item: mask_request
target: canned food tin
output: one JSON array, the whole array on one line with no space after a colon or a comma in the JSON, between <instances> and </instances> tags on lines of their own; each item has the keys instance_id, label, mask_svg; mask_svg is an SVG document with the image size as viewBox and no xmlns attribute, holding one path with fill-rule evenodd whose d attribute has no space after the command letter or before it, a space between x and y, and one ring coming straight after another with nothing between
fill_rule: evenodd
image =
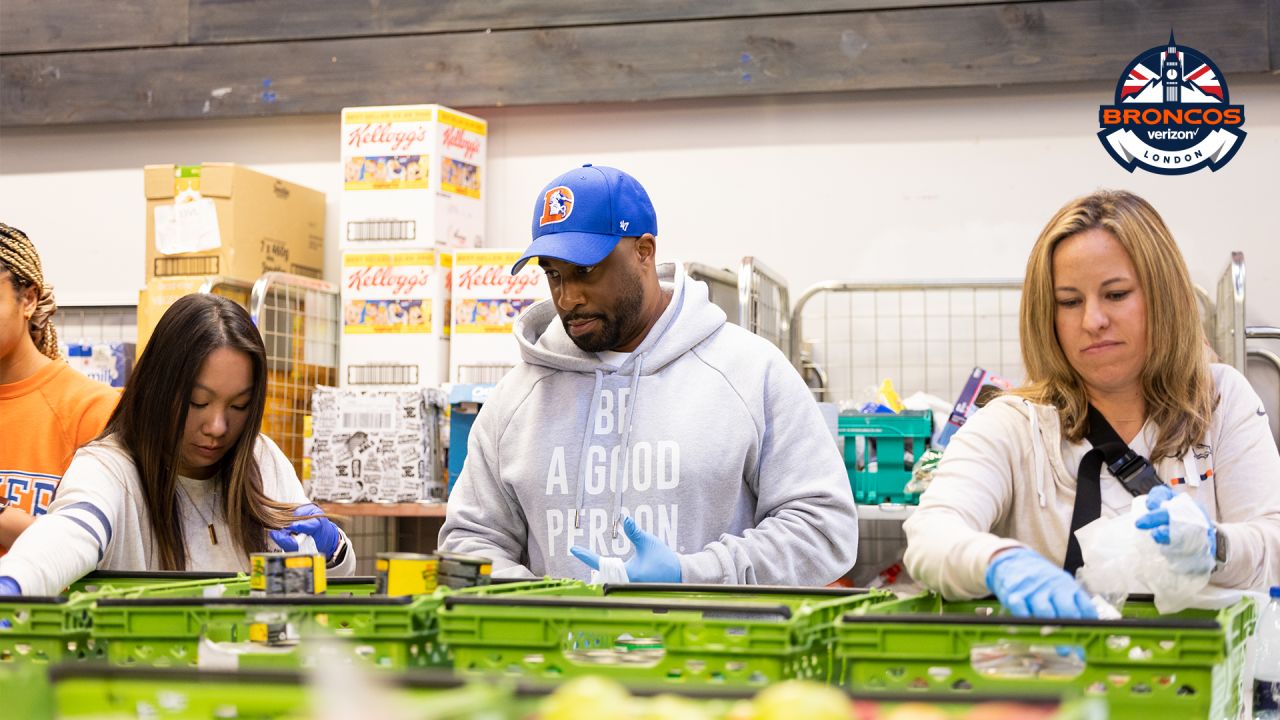
<instances>
[{"instance_id":1,"label":"canned food tin","mask_svg":"<svg viewBox=\"0 0 1280 720\"><path fill-rule=\"evenodd\" d=\"M433 592L437 586L438 559L434 555L425 554L394 552L378 553L375 566L376 584L376 593L380 595L394 596L418 595Z\"/></svg>"}]
</instances>

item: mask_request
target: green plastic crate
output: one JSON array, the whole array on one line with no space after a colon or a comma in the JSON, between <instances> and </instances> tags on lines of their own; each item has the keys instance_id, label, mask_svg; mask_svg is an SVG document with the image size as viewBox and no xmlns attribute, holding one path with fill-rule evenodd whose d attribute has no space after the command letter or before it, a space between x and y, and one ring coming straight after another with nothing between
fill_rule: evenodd
<instances>
[{"instance_id":1,"label":"green plastic crate","mask_svg":"<svg viewBox=\"0 0 1280 720\"><path fill-rule=\"evenodd\" d=\"M248 580L226 583L215 597L207 596L203 588L158 590L139 597L100 600L92 610L92 638L108 647L107 661L120 666L294 668L313 662L307 638L328 635L350 641L345 647L374 666L393 669L448 666L448 650L437 641L436 611L443 597L455 594L479 596L517 594L538 588L563 586L574 581L552 580L504 583L453 591L443 587L433 594L410 597L376 596L373 577L340 578L329 578L326 594L315 596L251 596ZM263 621L287 623L302 641L273 646L249 641L250 625Z\"/></svg>"},{"instance_id":2,"label":"green plastic crate","mask_svg":"<svg viewBox=\"0 0 1280 720\"><path fill-rule=\"evenodd\" d=\"M833 662L834 622L841 614L893 596L886 593L835 589L751 586L630 584L592 589L590 596L577 587L566 591L552 589L510 597L447 596L439 613L441 638L453 651L455 668L460 672L504 673L548 680L596 673L624 681L759 684L790 678L829 679Z\"/></svg>"},{"instance_id":3,"label":"green plastic crate","mask_svg":"<svg viewBox=\"0 0 1280 720\"><path fill-rule=\"evenodd\" d=\"M133 590L148 591L168 586L207 585L243 578L243 573L226 572L159 571L94 571L72 583L66 593L73 598L79 593L103 594L108 593L126 593Z\"/></svg>"},{"instance_id":4,"label":"green plastic crate","mask_svg":"<svg viewBox=\"0 0 1280 720\"><path fill-rule=\"evenodd\" d=\"M838 419L838 434L843 440L843 454L850 483L857 504L897 503L918 504L919 494L905 492L905 487L911 478L911 467L904 461L909 441L914 457L919 458L927 447L933 432L932 413L927 410L889 414L857 413L840 415ZM869 467L872 444L876 458L876 468ZM867 468L857 468L859 454L868 464Z\"/></svg>"},{"instance_id":5,"label":"green plastic crate","mask_svg":"<svg viewBox=\"0 0 1280 720\"><path fill-rule=\"evenodd\" d=\"M1191 610L1160 616L1149 596L1130 598L1123 608L1123 620L1045 620L1007 616L996 600L947 602L931 592L915 597L867 607L861 614L844 614L837 626L837 655L843 666L843 683L854 690L913 690L945 692L1073 692L1105 698L1113 718L1149 718L1154 712L1168 718L1235 718L1242 704L1246 640L1253 632L1255 608L1248 598L1221 611ZM1043 665L1028 664L1017 677L986 675L973 665L993 650L1038 648L1049 661ZM1063 671L1056 661L1082 659L1081 667Z\"/></svg>"},{"instance_id":6,"label":"green plastic crate","mask_svg":"<svg viewBox=\"0 0 1280 720\"><path fill-rule=\"evenodd\" d=\"M309 720L337 710L323 691L314 686L317 679L297 670L264 670L246 671L163 668L125 668L87 664L55 667L51 671L51 714L26 717L31 720L117 717L174 718L254 718L260 720ZM441 674L395 677L394 690L386 690L394 684L381 682L366 695L352 683L343 683L340 701L363 705L360 711L371 711L389 697L401 712L411 706L415 720L459 720L482 717L497 720L506 719L512 693L509 688L473 683Z\"/></svg>"},{"instance_id":7,"label":"green plastic crate","mask_svg":"<svg viewBox=\"0 0 1280 720\"><path fill-rule=\"evenodd\" d=\"M104 647L90 636L91 613L96 602L108 598L136 595L151 589L164 587L195 588L219 582L228 575L178 572L124 573L94 572L71 585L69 594L50 597L18 596L0 598L0 664L8 662L32 662L43 663L67 660L102 659L106 653Z\"/></svg>"},{"instance_id":8,"label":"green plastic crate","mask_svg":"<svg viewBox=\"0 0 1280 720\"><path fill-rule=\"evenodd\" d=\"M217 671L165 668L120 668L89 663L54 667L50 672L52 687L42 688L47 696L30 707L36 710L21 716L27 720L41 720L114 717L183 718L253 717L262 720L299 720L316 717L322 708L332 713L351 709L337 706L342 701L360 707L356 715L374 707L389 707L418 720L527 720L538 716L542 701L556 686L466 681L456 676L427 672L381 674L377 687L371 689L347 675L336 700L316 686L318 679L298 670ZM952 695L935 702L918 694L878 693L851 696L852 717L887 717L905 704L926 702L950 718L967 718L987 703L1000 703L1004 717L1044 720L1104 720L1106 707L1093 700L975 694L958 697ZM683 696L697 711L696 717L714 720L742 717L741 702L755 696L757 688L685 685L629 688L629 707L581 707L583 717L619 716L630 711L627 717L656 717L644 697L658 694Z\"/></svg>"}]
</instances>

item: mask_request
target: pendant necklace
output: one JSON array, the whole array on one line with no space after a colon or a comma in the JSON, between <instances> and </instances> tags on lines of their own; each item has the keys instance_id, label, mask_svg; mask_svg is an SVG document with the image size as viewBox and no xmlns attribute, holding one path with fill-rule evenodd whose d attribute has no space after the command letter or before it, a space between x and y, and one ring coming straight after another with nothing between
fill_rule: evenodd
<instances>
[{"instance_id":1,"label":"pendant necklace","mask_svg":"<svg viewBox=\"0 0 1280 720\"><path fill-rule=\"evenodd\" d=\"M217 545L218 541L215 526L211 519L205 516L204 514L187 492L184 486L179 482L177 486L182 492L187 501L206 525L211 544ZM217 496L215 493L213 513L216 518L217 500Z\"/></svg>"}]
</instances>

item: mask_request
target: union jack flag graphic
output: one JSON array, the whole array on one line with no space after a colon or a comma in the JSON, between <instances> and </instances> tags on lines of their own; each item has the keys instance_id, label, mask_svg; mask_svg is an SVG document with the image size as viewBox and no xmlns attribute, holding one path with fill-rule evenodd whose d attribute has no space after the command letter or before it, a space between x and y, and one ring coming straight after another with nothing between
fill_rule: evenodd
<instances>
[{"instance_id":1,"label":"union jack flag graphic","mask_svg":"<svg viewBox=\"0 0 1280 720\"><path fill-rule=\"evenodd\" d=\"M1214 69L1201 58L1193 56L1190 60L1196 67L1187 69L1187 54L1177 48L1175 66L1182 69L1177 80L1180 91L1172 102L1207 104L1223 103L1225 99L1221 83ZM1168 49L1147 56L1130 68L1120 88L1121 103L1158 103L1171 102L1162 87L1162 75L1159 68L1167 67Z\"/></svg>"}]
</instances>

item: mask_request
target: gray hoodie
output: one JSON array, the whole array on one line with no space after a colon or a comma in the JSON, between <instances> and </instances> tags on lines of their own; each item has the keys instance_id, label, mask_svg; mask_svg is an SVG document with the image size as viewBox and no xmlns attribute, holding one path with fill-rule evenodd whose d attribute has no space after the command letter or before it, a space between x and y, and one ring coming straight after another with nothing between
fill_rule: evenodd
<instances>
[{"instance_id":1,"label":"gray hoodie","mask_svg":"<svg viewBox=\"0 0 1280 720\"><path fill-rule=\"evenodd\" d=\"M568 552L575 544L606 556L628 558L633 550L619 524L627 513L679 554L685 583L827 584L848 570L856 558L858 534L856 514L843 462L809 390L781 352L762 338L726 321L725 313L709 301L706 284L688 278L680 266L659 268L672 300L644 341L618 368L577 347L567 335L551 300L535 304L514 327L524 361L504 377L481 410L470 436L466 462L451 496L440 548L492 557L495 575L587 578L590 570Z\"/></svg>"}]
</instances>

